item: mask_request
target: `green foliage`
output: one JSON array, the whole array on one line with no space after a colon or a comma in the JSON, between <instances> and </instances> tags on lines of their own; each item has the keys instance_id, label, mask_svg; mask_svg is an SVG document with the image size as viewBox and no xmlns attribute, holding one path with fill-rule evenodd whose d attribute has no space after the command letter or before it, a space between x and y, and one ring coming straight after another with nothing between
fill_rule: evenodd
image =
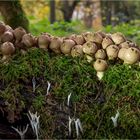
<instances>
[{"instance_id":1,"label":"green foliage","mask_svg":"<svg viewBox=\"0 0 140 140\"><path fill-rule=\"evenodd\" d=\"M69 112L68 108L65 103L67 99L68 94L72 93L72 98L71 98L73 106L70 110L71 114L70 115L80 118L84 129L84 133L81 138L90 139L98 138L121 139L127 138L128 139L135 138L139 138L140 134L140 129L139 112L140 100L139 96L140 82L140 70L139 66L132 66L131 68L127 65L118 64L114 65L110 65L109 69L106 71L102 81L97 81L96 73L91 64L87 63L83 58L74 58L74 59L69 56L65 56L59 55L57 56L52 53L49 54L45 51L38 49L31 49L24 55L19 54L18 52L8 64L0 64L0 69L1 73L0 78L0 96L3 100L9 104L9 108L15 110L17 109L17 104L14 100L18 99L18 108L22 109L26 108L30 109L31 108L38 112L41 116L41 138L55 138L59 139L68 137L68 116ZM110 117L115 116L117 109L121 113L118 122L118 127L114 128ZM50 95L46 97L47 85L48 80L51 84ZM33 93L32 84L32 78L35 77L36 81L36 89ZM76 138L75 131L73 134L73 138Z\"/></svg>"},{"instance_id":2,"label":"green foliage","mask_svg":"<svg viewBox=\"0 0 140 140\"><path fill-rule=\"evenodd\" d=\"M42 32L47 32L53 35L60 36L64 36L74 33L79 33L81 32L81 28L82 26L79 22L75 21L77 22L63 22L65 21L56 22L53 24L49 24L51 23L47 20L49 19L45 19L35 22L31 22L30 27L31 32L35 35L37 35L41 33ZM34 18L32 17L29 18L32 20L34 20Z\"/></svg>"}]
</instances>

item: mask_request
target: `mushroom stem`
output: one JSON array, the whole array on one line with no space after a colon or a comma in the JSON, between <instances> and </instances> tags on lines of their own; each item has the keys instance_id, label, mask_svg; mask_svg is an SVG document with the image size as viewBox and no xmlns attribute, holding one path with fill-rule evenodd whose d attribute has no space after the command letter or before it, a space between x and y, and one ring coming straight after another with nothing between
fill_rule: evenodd
<instances>
[{"instance_id":1,"label":"mushroom stem","mask_svg":"<svg viewBox=\"0 0 140 140\"><path fill-rule=\"evenodd\" d=\"M104 75L104 72L98 71L97 72L97 76L100 81L103 77Z\"/></svg>"},{"instance_id":2,"label":"mushroom stem","mask_svg":"<svg viewBox=\"0 0 140 140\"><path fill-rule=\"evenodd\" d=\"M86 56L87 62L89 62L89 63L93 61L93 58L91 56L87 55Z\"/></svg>"},{"instance_id":3,"label":"mushroom stem","mask_svg":"<svg viewBox=\"0 0 140 140\"><path fill-rule=\"evenodd\" d=\"M4 61L9 60L7 59L11 56L9 55L4 55L1 60L4 62Z\"/></svg>"}]
</instances>

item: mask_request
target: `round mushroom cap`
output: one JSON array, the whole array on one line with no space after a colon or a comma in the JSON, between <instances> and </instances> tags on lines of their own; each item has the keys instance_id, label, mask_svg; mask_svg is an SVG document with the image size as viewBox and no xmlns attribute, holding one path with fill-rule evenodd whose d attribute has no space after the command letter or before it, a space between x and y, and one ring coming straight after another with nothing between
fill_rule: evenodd
<instances>
[{"instance_id":1,"label":"round mushroom cap","mask_svg":"<svg viewBox=\"0 0 140 140\"><path fill-rule=\"evenodd\" d=\"M77 45L81 45L85 43L85 40L83 36L81 35L76 35L75 38L72 39L76 42Z\"/></svg>"},{"instance_id":2,"label":"round mushroom cap","mask_svg":"<svg viewBox=\"0 0 140 140\"><path fill-rule=\"evenodd\" d=\"M133 64L139 61L140 57L140 53L139 49L132 47L131 47L127 49L124 54L124 63Z\"/></svg>"},{"instance_id":3,"label":"round mushroom cap","mask_svg":"<svg viewBox=\"0 0 140 140\"><path fill-rule=\"evenodd\" d=\"M1 51L3 55L10 55L14 53L15 52L15 48L13 44L14 43L8 42L6 42L2 44L1 47Z\"/></svg>"},{"instance_id":4,"label":"round mushroom cap","mask_svg":"<svg viewBox=\"0 0 140 140\"><path fill-rule=\"evenodd\" d=\"M96 71L101 72L105 71L108 67L108 65L106 61L101 59L97 59L94 63L93 66Z\"/></svg>"},{"instance_id":5,"label":"round mushroom cap","mask_svg":"<svg viewBox=\"0 0 140 140\"><path fill-rule=\"evenodd\" d=\"M110 37L107 36L103 39L102 44L102 48L105 49L109 46L114 44L114 43Z\"/></svg>"},{"instance_id":6,"label":"round mushroom cap","mask_svg":"<svg viewBox=\"0 0 140 140\"><path fill-rule=\"evenodd\" d=\"M39 36L37 40L39 48L47 49L50 43L50 37L47 35L43 34Z\"/></svg>"},{"instance_id":7,"label":"round mushroom cap","mask_svg":"<svg viewBox=\"0 0 140 140\"><path fill-rule=\"evenodd\" d=\"M29 32L28 34L24 34L22 38L22 42L28 47L30 47L34 46L34 42L35 43L33 35L32 36Z\"/></svg>"},{"instance_id":8,"label":"round mushroom cap","mask_svg":"<svg viewBox=\"0 0 140 140\"><path fill-rule=\"evenodd\" d=\"M64 54L70 54L71 52L72 47L76 44L75 43L72 39L66 39L66 41L65 39L60 47L61 52Z\"/></svg>"},{"instance_id":9,"label":"round mushroom cap","mask_svg":"<svg viewBox=\"0 0 140 140\"><path fill-rule=\"evenodd\" d=\"M86 54L91 55L95 54L98 49L97 45L94 43L90 41L89 41L83 44L83 52Z\"/></svg>"},{"instance_id":10,"label":"round mushroom cap","mask_svg":"<svg viewBox=\"0 0 140 140\"><path fill-rule=\"evenodd\" d=\"M106 50L107 55L110 60L112 60L118 57L119 48L115 45L111 45L107 47Z\"/></svg>"},{"instance_id":11,"label":"round mushroom cap","mask_svg":"<svg viewBox=\"0 0 140 140\"><path fill-rule=\"evenodd\" d=\"M71 56L74 57L82 56L83 54L83 46L81 45L74 45L76 46L72 47L71 52Z\"/></svg>"},{"instance_id":12,"label":"round mushroom cap","mask_svg":"<svg viewBox=\"0 0 140 140\"><path fill-rule=\"evenodd\" d=\"M51 50L57 54L60 54L61 52L60 47L63 41L61 38L57 37L52 37L49 47Z\"/></svg>"},{"instance_id":13,"label":"round mushroom cap","mask_svg":"<svg viewBox=\"0 0 140 140\"><path fill-rule=\"evenodd\" d=\"M119 59L124 60L124 55L126 51L126 50L129 48L123 47L119 50L118 54L118 58L121 58Z\"/></svg>"},{"instance_id":14,"label":"round mushroom cap","mask_svg":"<svg viewBox=\"0 0 140 140\"><path fill-rule=\"evenodd\" d=\"M106 57L106 53L104 49L100 49L96 51L98 52L95 53L95 58L98 59L105 59Z\"/></svg>"},{"instance_id":15,"label":"round mushroom cap","mask_svg":"<svg viewBox=\"0 0 140 140\"><path fill-rule=\"evenodd\" d=\"M25 29L21 27L17 27L13 32L14 35L17 41L21 41L22 39L22 37L25 33L26 35L26 30Z\"/></svg>"},{"instance_id":16,"label":"round mushroom cap","mask_svg":"<svg viewBox=\"0 0 140 140\"><path fill-rule=\"evenodd\" d=\"M5 31L3 35L1 37L1 41L4 42L8 42L6 41L11 42L12 42L14 38L14 37L13 33L9 31Z\"/></svg>"},{"instance_id":17,"label":"round mushroom cap","mask_svg":"<svg viewBox=\"0 0 140 140\"><path fill-rule=\"evenodd\" d=\"M112 34L111 37L115 44L119 45L120 44L123 42L127 41L126 40L123 34L119 32Z\"/></svg>"},{"instance_id":18,"label":"round mushroom cap","mask_svg":"<svg viewBox=\"0 0 140 140\"><path fill-rule=\"evenodd\" d=\"M102 44L103 38L100 34L101 33L96 32L98 33L93 33L93 42L100 44Z\"/></svg>"}]
</instances>

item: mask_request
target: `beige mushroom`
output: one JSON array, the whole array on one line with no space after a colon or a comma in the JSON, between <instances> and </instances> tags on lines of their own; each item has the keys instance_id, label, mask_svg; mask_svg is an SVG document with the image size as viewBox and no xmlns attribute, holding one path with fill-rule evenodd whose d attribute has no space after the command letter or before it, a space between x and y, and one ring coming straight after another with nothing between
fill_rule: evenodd
<instances>
[{"instance_id":1,"label":"beige mushroom","mask_svg":"<svg viewBox=\"0 0 140 140\"><path fill-rule=\"evenodd\" d=\"M50 43L50 39L51 40L49 36L45 34L43 34L39 36L37 41L38 43L39 48L44 49L48 49Z\"/></svg>"},{"instance_id":2,"label":"beige mushroom","mask_svg":"<svg viewBox=\"0 0 140 140\"><path fill-rule=\"evenodd\" d=\"M60 49L63 54L67 55L71 54L71 50L72 48L75 44L75 42L71 39L66 39L66 41L65 39L60 47Z\"/></svg>"},{"instance_id":3,"label":"beige mushroom","mask_svg":"<svg viewBox=\"0 0 140 140\"><path fill-rule=\"evenodd\" d=\"M7 42L12 42L14 40L14 36L12 32L8 31L5 31L1 37L1 42L4 42L2 43L9 41Z\"/></svg>"},{"instance_id":4,"label":"beige mushroom","mask_svg":"<svg viewBox=\"0 0 140 140\"><path fill-rule=\"evenodd\" d=\"M28 34L24 34L22 38L22 42L24 43L27 48L33 47L35 43L34 38L34 36L29 33Z\"/></svg>"},{"instance_id":5,"label":"beige mushroom","mask_svg":"<svg viewBox=\"0 0 140 140\"><path fill-rule=\"evenodd\" d=\"M89 41L83 44L83 52L86 54L90 55L94 55L98 49L97 45L94 43L90 41Z\"/></svg>"},{"instance_id":6,"label":"beige mushroom","mask_svg":"<svg viewBox=\"0 0 140 140\"><path fill-rule=\"evenodd\" d=\"M127 49L124 54L124 63L131 64L133 64L139 61L140 57L140 53L139 49L132 47L131 47Z\"/></svg>"},{"instance_id":7,"label":"beige mushroom","mask_svg":"<svg viewBox=\"0 0 140 140\"><path fill-rule=\"evenodd\" d=\"M95 58L98 59L105 59L106 57L106 53L104 49L100 49L96 51L98 52L95 53Z\"/></svg>"},{"instance_id":8,"label":"beige mushroom","mask_svg":"<svg viewBox=\"0 0 140 140\"><path fill-rule=\"evenodd\" d=\"M127 41L126 40L123 34L119 32L112 34L111 37L115 44L119 45L120 44L123 42Z\"/></svg>"},{"instance_id":9,"label":"beige mushroom","mask_svg":"<svg viewBox=\"0 0 140 140\"><path fill-rule=\"evenodd\" d=\"M93 40L92 41L99 44L102 44L103 38L100 34L101 33L93 33Z\"/></svg>"},{"instance_id":10,"label":"beige mushroom","mask_svg":"<svg viewBox=\"0 0 140 140\"><path fill-rule=\"evenodd\" d=\"M3 56L2 59L2 61L6 61L15 51L15 47L14 47L13 43L9 42L6 42L2 44L0 49Z\"/></svg>"},{"instance_id":11,"label":"beige mushroom","mask_svg":"<svg viewBox=\"0 0 140 140\"><path fill-rule=\"evenodd\" d=\"M107 55L109 59L109 60L113 60L118 57L119 47L118 47L115 45L111 45L107 47L106 50Z\"/></svg>"},{"instance_id":12,"label":"beige mushroom","mask_svg":"<svg viewBox=\"0 0 140 140\"><path fill-rule=\"evenodd\" d=\"M84 38L87 42L89 41L93 41L93 33L89 32L86 32L82 34Z\"/></svg>"},{"instance_id":13,"label":"beige mushroom","mask_svg":"<svg viewBox=\"0 0 140 140\"><path fill-rule=\"evenodd\" d=\"M64 40L59 37L52 37L49 47L51 50L57 54L60 54L61 52L60 47L63 42L63 41Z\"/></svg>"},{"instance_id":14,"label":"beige mushroom","mask_svg":"<svg viewBox=\"0 0 140 140\"><path fill-rule=\"evenodd\" d=\"M21 27L17 27L13 32L13 33L15 37L17 42L21 41L24 34L26 34L26 30L25 29Z\"/></svg>"},{"instance_id":15,"label":"beige mushroom","mask_svg":"<svg viewBox=\"0 0 140 140\"><path fill-rule=\"evenodd\" d=\"M113 45L114 43L110 37L107 36L103 39L102 44L102 48L105 49L110 45Z\"/></svg>"},{"instance_id":16,"label":"beige mushroom","mask_svg":"<svg viewBox=\"0 0 140 140\"><path fill-rule=\"evenodd\" d=\"M87 54L85 54L85 56L87 60L87 62L91 63L94 59L92 58L94 57Z\"/></svg>"},{"instance_id":17,"label":"beige mushroom","mask_svg":"<svg viewBox=\"0 0 140 140\"><path fill-rule=\"evenodd\" d=\"M76 43L77 45L81 45L85 43L85 40L83 36L81 35L76 35L74 39L73 39Z\"/></svg>"},{"instance_id":18,"label":"beige mushroom","mask_svg":"<svg viewBox=\"0 0 140 140\"><path fill-rule=\"evenodd\" d=\"M83 54L83 46L81 45L74 45L76 46L72 47L71 52L71 56L74 57L82 56Z\"/></svg>"},{"instance_id":19,"label":"beige mushroom","mask_svg":"<svg viewBox=\"0 0 140 140\"><path fill-rule=\"evenodd\" d=\"M97 59L94 63L93 66L94 68L97 72L97 76L100 81L102 78L103 78L105 70L108 68L108 65L106 61L101 59Z\"/></svg>"},{"instance_id":20,"label":"beige mushroom","mask_svg":"<svg viewBox=\"0 0 140 140\"><path fill-rule=\"evenodd\" d=\"M124 55L126 51L128 48L127 47L123 47L119 50L118 54L118 58L119 58L124 61Z\"/></svg>"}]
</instances>

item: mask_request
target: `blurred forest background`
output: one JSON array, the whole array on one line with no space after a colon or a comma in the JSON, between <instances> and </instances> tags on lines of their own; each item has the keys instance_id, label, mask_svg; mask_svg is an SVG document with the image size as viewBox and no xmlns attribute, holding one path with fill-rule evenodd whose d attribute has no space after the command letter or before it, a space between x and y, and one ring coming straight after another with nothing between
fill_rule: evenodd
<instances>
[{"instance_id":1,"label":"blurred forest background","mask_svg":"<svg viewBox=\"0 0 140 140\"><path fill-rule=\"evenodd\" d=\"M139 13L140 5L140 1L120 0L119 1L113 0L56 0L10 0L8 1L0 1L0 5L1 19L14 28L18 26L22 26L27 29L35 35L37 35L43 32L47 32L59 36L65 36L74 33L79 33L87 31L92 31L103 30L107 32L113 32L120 31L133 40L140 43L140 25L139 27L140 21L140 11ZM14 17L10 17L11 14Z\"/></svg>"}]
</instances>

